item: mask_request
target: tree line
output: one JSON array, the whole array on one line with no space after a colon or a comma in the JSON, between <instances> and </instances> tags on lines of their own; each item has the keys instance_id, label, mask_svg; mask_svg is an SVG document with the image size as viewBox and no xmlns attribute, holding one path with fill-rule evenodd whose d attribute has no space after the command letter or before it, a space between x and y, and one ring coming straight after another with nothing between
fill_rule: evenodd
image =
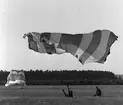
<instances>
[{"instance_id":1,"label":"tree line","mask_svg":"<svg viewBox=\"0 0 123 105\"><path fill-rule=\"evenodd\" d=\"M42 70L30 70L28 71L24 70L25 75L26 79L26 83L29 85L63 85L67 84L76 85L88 85L105 84L123 84L123 83L122 79L117 78L114 73L113 73L109 71L101 71L87 70L89 71L82 70L76 71L78 70L73 70L67 71L69 70L64 70L56 71L58 70L53 71L49 70L44 71ZM0 74L0 84L4 84L6 82L7 78L7 77L9 73L8 71L2 71L1 69Z\"/></svg>"}]
</instances>

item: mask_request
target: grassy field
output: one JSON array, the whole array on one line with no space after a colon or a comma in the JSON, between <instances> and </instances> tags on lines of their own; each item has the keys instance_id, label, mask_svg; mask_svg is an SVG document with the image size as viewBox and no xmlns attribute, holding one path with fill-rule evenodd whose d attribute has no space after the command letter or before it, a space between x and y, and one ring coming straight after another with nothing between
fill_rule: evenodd
<instances>
[{"instance_id":1,"label":"grassy field","mask_svg":"<svg viewBox=\"0 0 123 105\"><path fill-rule=\"evenodd\" d=\"M92 97L95 92L95 86L85 85L87 86L70 86L70 87L74 94L74 97L72 98L66 98L61 90L62 89L63 89L67 90L66 86L25 86L27 87L23 89L19 89L18 87L5 88L7 87L1 86L0 87L0 105L123 105L123 86L121 85L108 85L106 86L102 85L98 86L102 89L103 93L103 96L101 97Z\"/></svg>"}]
</instances>

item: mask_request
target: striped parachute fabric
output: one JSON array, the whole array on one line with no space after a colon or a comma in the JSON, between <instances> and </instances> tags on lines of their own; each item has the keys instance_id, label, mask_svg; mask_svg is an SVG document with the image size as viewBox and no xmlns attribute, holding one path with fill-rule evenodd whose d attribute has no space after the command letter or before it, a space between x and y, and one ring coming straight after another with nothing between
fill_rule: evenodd
<instances>
[{"instance_id":1,"label":"striped parachute fabric","mask_svg":"<svg viewBox=\"0 0 123 105\"><path fill-rule=\"evenodd\" d=\"M28 39L29 49L31 49L37 52L42 53L54 54L55 53L57 54L70 53L74 56L83 64L92 62L103 63L105 62L107 57L110 53L110 48L115 41L118 37L111 31L107 30L95 30L95 31L88 33L69 34L67 33L54 33L46 32L42 33L34 32L30 32L26 34L25 33L23 37L24 39L27 35Z\"/></svg>"}]
</instances>

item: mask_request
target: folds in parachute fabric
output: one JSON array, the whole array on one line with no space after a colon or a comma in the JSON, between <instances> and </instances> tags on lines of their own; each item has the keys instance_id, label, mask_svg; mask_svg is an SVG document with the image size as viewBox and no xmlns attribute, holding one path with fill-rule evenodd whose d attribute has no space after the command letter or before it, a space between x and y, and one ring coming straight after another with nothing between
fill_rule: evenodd
<instances>
[{"instance_id":1,"label":"folds in parachute fabric","mask_svg":"<svg viewBox=\"0 0 123 105\"><path fill-rule=\"evenodd\" d=\"M25 78L24 71L21 71L14 70L10 71L10 73L7 78L7 83L5 85L6 87L18 85L19 86L25 86L26 85Z\"/></svg>"},{"instance_id":2,"label":"folds in parachute fabric","mask_svg":"<svg viewBox=\"0 0 123 105\"><path fill-rule=\"evenodd\" d=\"M110 53L110 48L112 45L117 39L118 38L112 31L108 30L95 30L94 32L86 33L71 34L65 33L55 33L45 32L41 33L35 32L30 32L24 35L24 39L27 35L28 39L29 49L30 49L37 52L42 53L54 54L55 53L57 54L70 53L74 56L83 64L92 62L103 63L106 61L107 57Z\"/></svg>"}]
</instances>

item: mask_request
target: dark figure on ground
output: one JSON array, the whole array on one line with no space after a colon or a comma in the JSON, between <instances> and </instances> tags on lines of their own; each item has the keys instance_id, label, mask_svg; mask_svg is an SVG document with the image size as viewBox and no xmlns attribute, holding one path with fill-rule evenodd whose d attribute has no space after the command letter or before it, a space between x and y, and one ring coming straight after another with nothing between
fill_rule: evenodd
<instances>
[{"instance_id":1,"label":"dark figure on ground","mask_svg":"<svg viewBox=\"0 0 123 105\"><path fill-rule=\"evenodd\" d=\"M68 95L62 88L63 94L64 92L65 97L73 97L73 93L70 89L68 84L67 86L68 90Z\"/></svg>"},{"instance_id":2,"label":"dark figure on ground","mask_svg":"<svg viewBox=\"0 0 123 105\"><path fill-rule=\"evenodd\" d=\"M96 94L92 96L101 96L102 94L101 88L100 90L97 86L96 88Z\"/></svg>"}]
</instances>

